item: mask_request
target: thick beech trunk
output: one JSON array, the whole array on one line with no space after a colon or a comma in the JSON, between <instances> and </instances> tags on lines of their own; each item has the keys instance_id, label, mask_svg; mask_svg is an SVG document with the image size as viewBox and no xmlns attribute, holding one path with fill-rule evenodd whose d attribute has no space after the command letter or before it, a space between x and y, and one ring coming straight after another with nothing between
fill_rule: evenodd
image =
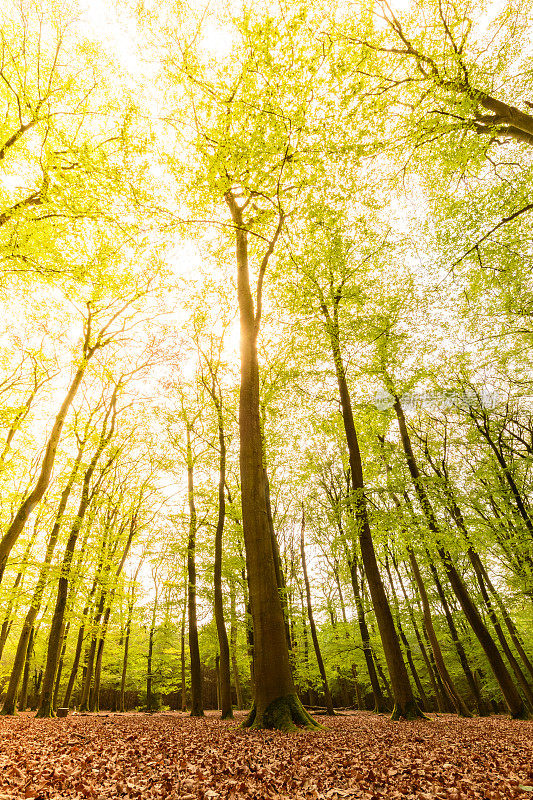
<instances>
[{"instance_id":1,"label":"thick beech trunk","mask_svg":"<svg viewBox=\"0 0 533 800\"><path fill-rule=\"evenodd\" d=\"M412 481L429 528L436 537L438 553L443 563L448 579L465 615L484 651L513 718L520 718L528 716L524 703L500 654L451 558L450 554L442 544L442 535L432 506L427 495L413 451L403 412L399 398L395 397L394 405L399 425L401 439Z\"/></svg>"},{"instance_id":2,"label":"thick beech trunk","mask_svg":"<svg viewBox=\"0 0 533 800\"><path fill-rule=\"evenodd\" d=\"M310 585L307 570L305 550L305 515L302 510L300 545L302 566L307 602L307 611L312 639L318 666L322 681L325 699L326 710L328 715L334 715L333 703L325 669L320 649L313 612Z\"/></svg>"},{"instance_id":3,"label":"thick beech trunk","mask_svg":"<svg viewBox=\"0 0 533 800\"><path fill-rule=\"evenodd\" d=\"M244 224L242 212L231 189L225 195L236 230L237 287L240 318L241 379L239 405L240 463L242 518L254 637L254 664L255 694L254 705L245 725L256 728L277 728L289 730L298 725L314 728L319 727L305 710L297 696L292 677L283 611L279 593L267 510L266 491L263 466L259 392L259 378L256 340L259 331L262 281L268 262L282 227L282 219L260 265L257 304L255 311L250 285L248 258L248 234Z\"/></svg>"},{"instance_id":4,"label":"thick beech trunk","mask_svg":"<svg viewBox=\"0 0 533 800\"><path fill-rule=\"evenodd\" d=\"M396 625L400 638L405 650L406 657L414 682L419 694L420 703L424 711L429 709L429 703L419 674L413 659L411 646L408 638L402 626L399 603L390 569L388 558L386 557L385 566L394 603L396 619Z\"/></svg>"}]
</instances>

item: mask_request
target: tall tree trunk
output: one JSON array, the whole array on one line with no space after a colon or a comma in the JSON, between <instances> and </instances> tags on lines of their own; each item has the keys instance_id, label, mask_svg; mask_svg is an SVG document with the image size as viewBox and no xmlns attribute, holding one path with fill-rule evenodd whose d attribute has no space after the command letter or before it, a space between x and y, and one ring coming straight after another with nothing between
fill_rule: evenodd
<instances>
[{"instance_id":1,"label":"tall tree trunk","mask_svg":"<svg viewBox=\"0 0 533 800\"><path fill-rule=\"evenodd\" d=\"M241 377L239 405L240 463L242 518L254 637L254 667L255 689L254 705L245 723L247 727L292 729L299 724L313 729L319 727L303 707L296 693L291 670L284 618L277 580L268 518L262 452L257 344L261 313L261 288L264 275L283 223L281 214L276 232L260 264L257 298L257 306L255 310L250 284L248 257L248 233L244 224L242 211L231 189L224 194L236 229L237 287L240 318Z\"/></svg>"},{"instance_id":2,"label":"tall tree trunk","mask_svg":"<svg viewBox=\"0 0 533 800\"><path fill-rule=\"evenodd\" d=\"M33 651L34 637L35 628L32 628L28 641L27 650L24 667L22 683L20 694L18 707L20 711L25 711L27 706L28 696L28 690L30 671L32 651Z\"/></svg>"},{"instance_id":3,"label":"tall tree trunk","mask_svg":"<svg viewBox=\"0 0 533 800\"><path fill-rule=\"evenodd\" d=\"M411 622L424 662L426 666L439 711L444 709L440 688L437 682L435 674L436 669L435 660L432 661L427 651L415 617L415 614L410 599L406 590L402 576L396 559L392 556L393 565L400 584ZM428 641L427 636L426 632L426 641Z\"/></svg>"},{"instance_id":4,"label":"tall tree trunk","mask_svg":"<svg viewBox=\"0 0 533 800\"><path fill-rule=\"evenodd\" d=\"M102 430L97 448L90 463L85 472L82 487L82 491L77 515L73 522L63 557L55 607L53 614L47 649L46 664L44 672L40 701L37 713L37 717L48 717L53 716L52 700L54 684L61 644L61 636L69 591L69 579L72 562L78 538L88 506L94 496L90 491L90 486L93 474L100 457L113 435L116 415L115 408L117 388L116 386L108 409L105 415ZM111 422L108 429L108 423L111 416Z\"/></svg>"},{"instance_id":5,"label":"tall tree trunk","mask_svg":"<svg viewBox=\"0 0 533 800\"><path fill-rule=\"evenodd\" d=\"M517 630L498 592L493 585L485 568L480 561L480 566L484 580L489 590L493 596L499 608L514 645L531 677L533 678L533 665L525 650Z\"/></svg>"},{"instance_id":6,"label":"tall tree trunk","mask_svg":"<svg viewBox=\"0 0 533 800\"><path fill-rule=\"evenodd\" d=\"M222 587L222 548L225 517L226 450L223 414L221 399L216 393L215 385L213 385L212 397L217 411L220 454L219 459L218 514L215 536L214 581L214 609L219 647L220 693L221 719L233 719L232 705L229 646L224 617L224 609Z\"/></svg>"},{"instance_id":7,"label":"tall tree trunk","mask_svg":"<svg viewBox=\"0 0 533 800\"><path fill-rule=\"evenodd\" d=\"M483 699L478 682L476 680L473 672L470 667L463 645L461 641L441 582L437 570L430 553L427 551L430 570L439 596L440 602L443 608L452 640L456 649L466 679L474 697L478 710L479 716L487 716L490 712L487 704Z\"/></svg>"},{"instance_id":8,"label":"tall tree trunk","mask_svg":"<svg viewBox=\"0 0 533 800\"><path fill-rule=\"evenodd\" d=\"M447 669L434 628L429 601L426 590L415 554L413 548L409 546L408 553L411 567L418 589L422 604L424 616L424 622L432 648L437 667L445 688L459 715L466 717L472 716L461 697L458 693L451 677Z\"/></svg>"},{"instance_id":9,"label":"tall tree trunk","mask_svg":"<svg viewBox=\"0 0 533 800\"><path fill-rule=\"evenodd\" d=\"M185 591L183 611L181 621L180 639L181 647L181 712L187 712L187 700L186 677L186 664L185 641L185 627L188 604L187 600L188 596L188 575L185 581Z\"/></svg>"},{"instance_id":10,"label":"tall tree trunk","mask_svg":"<svg viewBox=\"0 0 533 800\"><path fill-rule=\"evenodd\" d=\"M287 645L290 652L292 649L292 640L290 628L287 592L287 588L284 573L282 567L281 557L277 538L274 527L270 496L270 485L267 471L265 467L264 473L267 516L271 539L276 577L284 619Z\"/></svg>"},{"instance_id":11,"label":"tall tree trunk","mask_svg":"<svg viewBox=\"0 0 533 800\"><path fill-rule=\"evenodd\" d=\"M390 676L395 705L392 716L393 719L423 717L416 704L402 654L398 637L380 573L375 552L368 518L362 464L358 439L354 422L352 405L341 354L338 312L341 294L331 288L331 299L333 310L331 315L323 297L321 299L321 308L330 342L337 380L350 466L351 490L350 504L357 526L362 559Z\"/></svg>"},{"instance_id":12,"label":"tall tree trunk","mask_svg":"<svg viewBox=\"0 0 533 800\"><path fill-rule=\"evenodd\" d=\"M70 619L64 628L62 636L62 645L59 658L54 688L52 704L54 711L56 710L58 703L58 697L64 661L70 627Z\"/></svg>"},{"instance_id":13,"label":"tall tree trunk","mask_svg":"<svg viewBox=\"0 0 533 800\"><path fill-rule=\"evenodd\" d=\"M9 595L9 599L0 633L0 663L2 656L4 647L10 632L12 624L13 611L21 590L30 553L37 536L37 520L32 535L25 549L20 567Z\"/></svg>"},{"instance_id":14,"label":"tall tree trunk","mask_svg":"<svg viewBox=\"0 0 533 800\"><path fill-rule=\"evenodd\" d=\"M470 546L468 549L468 555L474 569L482 597L492 624L504 653L526 698L530 711L533 709L533 691L524 674L507 641L492 603L484 580L483 569L480 558L476 551Z\"/></svg>"},{"instance_id":15,"label":"tall tree trunk","mask_svg":"<svg viewBox=\"0 0 533 800\"><path fill-rule=\"evenodd\" d=\"M153 608L149 634L147 665L147 711L150 712L155 710L155 703L152 690L153 682L153 652L157 610L158 596L157 590L153 603Z\"/></svg>"},{"instance_id":16,"label":"tall tree trunk","mask_svg":"<svg viewBox=\"0 0 533 800\"><path fill-rule=\"evenodd\" d=\"M196 574L195 555L197 524L197 519L194 495L194 482L190 424L186 420L188 493L189 515L189 534L187 554L188 592L188 632L191 667L191 716L196 717L204 716L202 693L202 676L198 636L196 600Z\"/></svg>"},{"instance_id":17,"label":"tall tree trunk","mask_svg":"<svg viewBox=\"0 0 533 800\"><path fill-rule=\"evenodd\" d=\"M391 711L382 692L377 673L370 640L370 636L366 620L364 607L361 592L358 573L358 564L356 558L352 556L349 564L351 581L355 600L359 628L362 642L363 652L366 664L374 700L374 712L381 713Z\"/></svg>"},{"instance_id":18,"label":"tall tree trunk","mask_svg":"<svg viewBox=\"0 0 533 800\"><path fill-rule=\"evenodd\" d=\"M244 707L243 703L242 688L237 662L237 623L236 608L235 585L232 577L230 584L230 646L232 669L236 692L237 707L240 711Z\"/></svg>"},{"instance_id":19,"label":"tall tree trunk","mask_svg":"<svg viewBox=\"0 0 533 800\"><path fill-rule=\"evenodd\" d=\"M412 481L429 528L436 537L438 553L443 563L448 579L465 615L485 653L513 718L522 718L528 716L524 703L506 667L500 654L448 552L442 543L442 535L432 506L427 495L413 451L403 412L399 398L395 396L394 406L398 421L401 439Z\"/></svg>"},{"instance_id":20,"label":"tall tree trunk","mask_svg":"<svg viewBox=\"0 0 533 800\"><path fill-rule=\"evenodd\" d=\"M305 532L305 514L303 510L302 511L300 542L302 567L307 601L307 611L312 639L318 666L322 681L325 699L326 709L328 715L334 715L333 704L326 673L320 649L313 612L310 585L307 570L305 550L305 542L304 538Z\"/></svg>"},{"instance_id":21,"label":"tall tree trunk","mask_svg":"<svg viewBox=\"0 0 533 800\"><path fill-rule=\"evenodd\" d=\"M35 623L41 604L53 555L58 539L63 518L72 489L77 476L82 457L85 444L85 440L79 442L78 452L66 484L62 492L53 527L48 541L44 559L39 575L21 631L4 703L1 714L10 715L15 713L19 683L23 672L29 638L34 628Z\"/></svg>"}]
</instances>

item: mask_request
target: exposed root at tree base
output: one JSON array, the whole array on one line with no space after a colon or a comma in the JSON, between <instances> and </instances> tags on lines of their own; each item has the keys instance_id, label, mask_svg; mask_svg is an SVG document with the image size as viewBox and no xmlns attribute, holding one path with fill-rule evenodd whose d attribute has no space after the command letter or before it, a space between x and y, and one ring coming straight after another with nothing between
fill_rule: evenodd
<instances>
[{"instance_id":1,"label":"exposed root at tree base","mask_svg":"<svg viewBox=\"0 0 533 800\"><path fill-rule=\"evenodd\" d=\"M305 710L299 699L295 694L278 698L271 702L258 716L255 702L242 727L253 729L274 729L289 732L293 732L301 728L309 730L324 730L322 726Z\"/></svg>"},{"instance_id":2,"label":"exposed root at tree base","mask_svg":"<svg viewBox=\"0 0 533 800\"><path fill-rule=\"evenodd\" d=\"M402 719L407 720L421 719L430 721L430 718L425 715L414 701L408 702L404 708L395 703L391 716L391 720L397 721Z\"/></svg>"}]
</instances>

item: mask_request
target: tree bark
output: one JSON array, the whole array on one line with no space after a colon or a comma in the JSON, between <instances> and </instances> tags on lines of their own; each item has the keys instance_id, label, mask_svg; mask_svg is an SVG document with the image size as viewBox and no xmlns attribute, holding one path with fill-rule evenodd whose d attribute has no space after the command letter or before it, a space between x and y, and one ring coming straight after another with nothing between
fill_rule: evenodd
<instances>
[{"instance_id":1,"label":"tree bark","mask_svg":"<svg viewBox=\"0 0 533 800\"><path fill-rule=\"evenodd\" d=\"M237 286L240 321L241 378L239 405L240 459L242 518L254 635L254 663L255 695L253 707L245 723L247 727L292 730L297 724L312 728L319 727L302 706L295 689L290 664L283 613L278 587L268 519L262 452L257 344L260 320L262 279L282 226L284 218L280 215L278 228L264 256L259 269L259 279L255 310L250 285L248 257L248 235L241 210L231 189L224 195L236 229Z\"/></svg>"}]
</instances>

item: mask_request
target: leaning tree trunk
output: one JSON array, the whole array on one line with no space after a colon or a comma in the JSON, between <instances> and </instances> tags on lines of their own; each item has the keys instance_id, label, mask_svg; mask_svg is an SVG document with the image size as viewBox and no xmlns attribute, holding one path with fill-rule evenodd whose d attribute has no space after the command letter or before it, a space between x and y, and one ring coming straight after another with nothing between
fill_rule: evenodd
<instances>
[{"instance_id":1,"label":"leaning tree trunk","mask_svg":"<svg viewBox=\"0 0 533 800\"><path fill-rule=\"evenodd\" d=\"M426 492L420 472L413 451L402 407L399 399L396 395L394 406L398 421L401 439L412 481L429 528L436 537L438 552L453 590L473 631L481 644L513 718L528 718L527 710L497 647L483 621L470 595L453 562L450 554L442 544L442 534L432 506Z\"/></svg>"},{"instance_id":2,"label":"leaning tree trunk","mask_svg":"<svg viewBox=\"0 0 533 800\"><path fill-rule=\"evenodd\" d=\"M240 318L241 375L239 405L240 463L242 518L254 638L254 662L255 696L253 707L245 723L247 727L291 730L298 724L314 729L320 727L304 709L296 693L291 670L283 613L278 587L268 518L262 452L257 344L260 321L261 298L260 289L267 264L281 230L283 219L281 215L278 228L264 256L259 269L260 280L255 310L250 284L248 257L248 233L245 227L241 209L231 189L224 195L236 228L237 287Z\"/></svg>"},{"instance_id":3,"label":"leaning tree trunk","mask_svg":"<svg viewBox=\"0 0 533 800\"><path fill-rule=\"evenodd\" d=\"M434 629L430 606L426 590L420 571L418 563L413 548L409 546L408 553L412 571L420 596L422 604L424 619L424 623L431 645L438 670L445 688L458 714L464 717L470 717L472 716L461 697L458 693L451 677L447 669L437 637Z\"/></svg>"},{"instance_id":4,"label":"leaning tree trunk","mask_svg":"<svg viewBox=\"0 0 533 800\"><path fill-rule=\"evenodd\" d=\"M302 510L301 533L300 541L302 568L306 592L307 604L307 611L312 639L318 666L322 680L327 714L334 715L333 703L325 669L320 649L313 612L310 585L307 571L304 536L305 528L305 515Z\"/></svg>"},{"instance_id":5,"label":"leaning tree trunk","mask_svg":"<svg viewBox=\"0 0 533 800\"><path fill-rule=\"evenodd\" d=\"M351 508L358 529L361 555L390 677L394 701L392 719L424 717L417 705L413 694L390 607L387 598L377 561L367 511L362 463L350 396L341 354L338 310L341 294L332 291L333 312L331 316L323 296L321 300L321 309L324 316L337 378L344 428L349 457L351 485Z\"/></svg>"},{"instance_id":6,"label":"leaning tree trunk","mask_svg":"<svg viewBox=\"0 0 533 800\"><path fill-rule=\"evenodd\" d=\"M2 578L7 560L11 551L23 529L34 508L44 495L50 482L55 461L56 454L65 420L84 376L89 361L97 350L102 346L99 337L94 345L90 346L91 329L89 320L83 345L83 357L57 415L48 438L40 471L34 487L20 506L13 521L0 541L0 583Z\"/></svg>"}]
</instances>

